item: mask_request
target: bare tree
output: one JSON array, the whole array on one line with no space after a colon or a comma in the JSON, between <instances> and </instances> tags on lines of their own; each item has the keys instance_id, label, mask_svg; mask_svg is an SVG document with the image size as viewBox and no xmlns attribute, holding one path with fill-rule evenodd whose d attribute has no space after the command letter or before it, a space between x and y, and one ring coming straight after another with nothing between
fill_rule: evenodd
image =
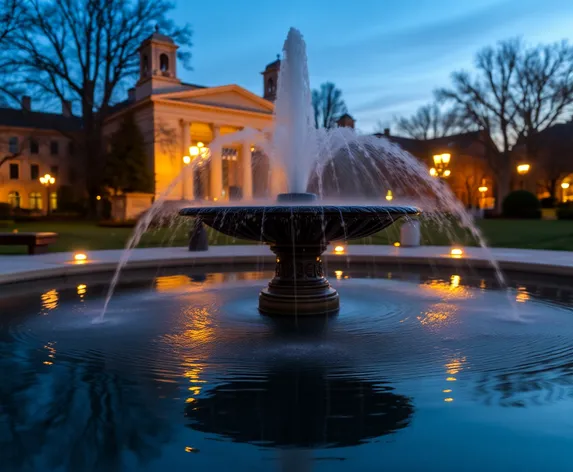
<instances>
[{"instance_id":1,"label":"bare tree","mask_svg":"<svg viewBox=\"0 0 573 472\"><path fill-rule=\"evenodd\" d=\"M476 72L472 75L465 71L455 72L452 76L452 88L437 90L438 99L451 102L463 114L463 118L478 128L485 131L485 135L494 139L484 139L484 144L487 148L486 154L490 165L497 178L497 191L496 200L498 207L510 190L512 165L511 156L511 149L517 138L515 123L518 111L515 105L515 81L517 76L522 45L518 39L499 42L496 47L488 47L480 51L476 57Z\"/></svg>"},{"instance_id":2,"label":"bare tree","mask_svg":"<svg viewBox=\"0 0 573 472\"><path fill-rule=\"evenodd\" d=\"M19 28L25 27L23 22L24 14L23 0L0 0L0 104L4 105L8 103L12 100L17 100L17 96L21 94L21 87L11 81L6 79L9 72L8 67L3 67L6 63L9 56L10 42Z\"/></svg>"},{"instance_id":3,"label":"bare tree","mask_svg":"<svg viewBox=\"0 0 573 472\"><path fill-rule=\"evenodd\" d=\"M312 90L312 103L316 128L322 127L325 128L332 128L336 127L337 121L347 110L344 100L342 98L342 93L340 89L336 88L335 83L327 82L320 86L320 90Z\"/></svg>"},{"instance_id":4,"label":"bare tree","mask_svg":"<svg viewBox=\"0 0 573 472\"><path fill-rule=\"evenodd\" d=\"M4 64L20 72L14 78L47 100L72 100L81 111L83 126L79 143L87 159L88 193L93 197L100 192L104 151L102 147L102 124L111 107L137 75L139 68L138 47L143 40L152 33L154 25L181 45L190 47L190 30L188 26L179 29L166 16L173 6L168 0L24 0L26 5L24 16L27 26L14 33L14 40L10 42L10 59ZM188 51L179 55L186 65L190 57Z\"/></svg>"},{"instance_id":5,"label":"bare tree","mask_svg":"<svg viewBox=\"0 0 573 472\"><path fill-rule=\"evenodd\" d=\"M443 137L461 131L462 121L459 111L454 108L444 110L439 105L434 103L420 107L410 118L403 117L396 119L396 124L398 132L402 133L411 138L420 140L424 140Z\"/></svg>"},{"instance_id":6,"label":"bare tree","mask_svg":"<svg viewBox=\"0 0 573 472\"><path fill-rule=\"evenodd\" d=\"M523 54L516 69L514 101L514 106L517 112L515 125L521 139L525 144L528 158L534 160L537 156L539 148L538 137L540 132L554 124L564 117L573 101L573 48L565 41L529 48Z\"/></svg>"}]
</instances>

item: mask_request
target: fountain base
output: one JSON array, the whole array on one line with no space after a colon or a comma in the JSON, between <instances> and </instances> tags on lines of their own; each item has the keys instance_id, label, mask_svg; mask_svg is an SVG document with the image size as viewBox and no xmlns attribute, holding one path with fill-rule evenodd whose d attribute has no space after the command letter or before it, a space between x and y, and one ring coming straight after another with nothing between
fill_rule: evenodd
<instances>
[{"instance_id":1,"label":"fountain base","mask_svg":"<svg viewBox=\"0 0 573 472\"><path fill-rule=\"evenodd\" d=\"M264 314L273 315L296 315L306 316L336 314L339 309L339 296L336 290L332 288L324 276L321 255L326 248L322 246L272 246L271 250L277 255L275 275L266 288L262 290L259 296L259 311Z\"/></svg>"}]
</instances>

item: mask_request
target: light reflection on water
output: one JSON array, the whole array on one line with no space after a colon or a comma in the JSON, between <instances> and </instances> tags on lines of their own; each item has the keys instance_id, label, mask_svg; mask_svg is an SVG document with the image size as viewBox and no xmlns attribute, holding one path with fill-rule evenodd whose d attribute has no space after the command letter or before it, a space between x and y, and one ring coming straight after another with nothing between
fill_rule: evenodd
<instances>
[{"instance_id":1,"label":"light reflection on water","mask_svg":"<svg viewBox=\"0 0 573 472\"><path fill-rule=\"evenodd\" d=\"M573 465L569 452L573 444L573 435L557 434L571 427L566 413L573 405L573 313L569 304L572 289L549 283L518 282L515 292L525 323L503 319L508 301L504 293L484 289L496 284L474 273L424 274L397 269L381 270L382 276L332 268L331 280L341 294L342 308L339 317L298 321L260 317L256 311L257 292L271 274L262 272L202 274L169 273L126 286L111 303L108 325L94 326L88 321L99 313L102 292L98 284L86 279L67 288L53 285L34 297L27 293L0 298L6 308L0 330L0 462L5 470L58 470L69 471L194 469L235 470L301 470L301 461L312 465L312 470L458 470L462 462L464 470L535 468L538 451L553 451L544 466L562 471ZM447 456L433 443L437 431L448 431L448 442L457 453ZM523 433L520 425L536 421L538 427ZM553 293L554 302L541 299ZM475 459L463 462L468 453ZM519 447L520 454L507 453Z\"/></svg>"}]
</instances>

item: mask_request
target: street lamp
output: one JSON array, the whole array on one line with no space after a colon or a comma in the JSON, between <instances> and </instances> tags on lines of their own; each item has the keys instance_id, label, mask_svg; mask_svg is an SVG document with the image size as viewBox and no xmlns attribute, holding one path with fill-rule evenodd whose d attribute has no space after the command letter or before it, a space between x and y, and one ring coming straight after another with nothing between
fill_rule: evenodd
<instances>
[{"instance_id":1,"label":"street lamp","mask_svg":"<svg viewBox=\"0 0 573 472\"><path fill-rule=\"evenodd\" d=\"M55 182L55 177L54 177L49 174L45 174L44 176L39 178L39 180L41 184L46 186L47 192L47 203L46 210L47 208L46 214L50 214L50 186L54 184Z\"/></svg>"},{"instance_id":2,"label":"street lamp","mask_svg":"<svg viewBox=\"0 0 573 472\"><path fill-rule=\"evenodd\" d=\"M478 190L479 191L481 196L480 199L480 208L484 208L485 206L485 200L486 196L485 195L488 190L488 187L483 185L479 187Z\"/></svg>"},{"instance_id":3,"label":"street lamp","mask_svg":"<svg viewBox=\"0 0 573 472\"><path fill-rule=\"evenodd\" d=\"M528 164L521 164L517 165L517 172L522 178L520 182L520 185L521 189L524 189L524 181L523 177L530 171L530 167L532 167Z\"/></svg>"},{"instance_id":4,"label":"street lamp","mask_svg":"<svg viewBox=\"0 0 573 472\"><path fill-rule=\"evenodd\" d=\"M433 155L433 159L434 165L430 170L430 175L434 177L441 177L448 178L451 174L451 170L447 168L451 159L451 153L445 153Z\"/></svg>"},{"instance_id":5,"label":"street lamp","mask_svg":"<svg viewBox=\"0 0 573 472\"><path fill-rule=\"evenodd\" d=\"M563 202L567 202L568 200L568 190L570 187L570 183L568 182L563 182L561 183L562 193L562 198Z\"/></svg>"}]
</instances>

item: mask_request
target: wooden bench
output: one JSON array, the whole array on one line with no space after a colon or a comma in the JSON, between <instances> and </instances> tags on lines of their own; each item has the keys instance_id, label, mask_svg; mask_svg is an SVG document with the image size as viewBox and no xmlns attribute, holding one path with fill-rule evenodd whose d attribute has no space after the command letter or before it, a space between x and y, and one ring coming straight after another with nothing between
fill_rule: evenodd
<instances>
[{"instance_id":1,"label":"wooden bench","mask_svg":"<svg viewBox=\"0 0 573 472\"><path fill-rule=\"evenodd\" d=\"M15 245L28 246L28 255L41 254L47 252L48 245L55 243L59 234L51 232L40 232L4 233L0 232L0 245Z\"/></svg>"}]
</instances>

